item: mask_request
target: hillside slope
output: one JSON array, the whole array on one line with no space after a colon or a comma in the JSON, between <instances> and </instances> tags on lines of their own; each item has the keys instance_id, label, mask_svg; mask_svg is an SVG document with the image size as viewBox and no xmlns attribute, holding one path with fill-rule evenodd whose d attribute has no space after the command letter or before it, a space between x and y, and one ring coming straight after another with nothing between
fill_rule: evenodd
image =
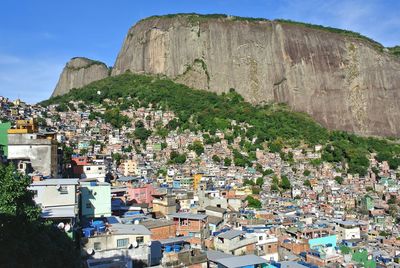
<instances>
[{"instance_id":1,"label":"hillside slope","mask_svg":"<svg viewBox=\"0 0 400 268\"><path fill-rule=\"evenodd\" d=\"M233 88L252 104L269 102L286 103L296 111L306 112L323 125L329 128L349 131L363 135L400 136L400 59L388 52L379 44L369 39L343 31L313 27L291 22L235 18L224 16L173 15L169 16L156 16L141 21L129 30L111 74L116 75L129 70L136 73L161 74L192 87L221 93Z\"/></svg>"},{"instance_id":2,"label":"hillside slope","mask_svg":"<svg viewBox=\"0 0 400 268\"><path fill-rule=\"evenodd\" d=\"M224 132L227 139L233 140L234 138L241 137L247 140L243 145L249 153L255 153L256 149L274 148L279 151L282 146L288 145L292 147L320 144L324 145L323 160L329 162L348 163L350 173L366 174L369 163L368 159L370 153L376 153L379 161L388 160L391 167L396 168L400 163L400 145L388 140L373 138L365 138L339 131L328 131L312 120L308 115L292 111L285 105L276 105L255 106L243 100L241 96L232 90L219 96L214 93L201 90L194 90L184 85L175 83L169 79L127 73L94 82L80 89L76 89L65 95L55 97L41 103L43 105L55 104L67 107L68 102L81 100L86 103L105 108L113 113L114 125L120 127L127 123L120 115L120 111L131 108L150 107L174 112L179 119L167 124L170 130L206 131L212 134L219 130Z\"/></svg>"}]
</instances>

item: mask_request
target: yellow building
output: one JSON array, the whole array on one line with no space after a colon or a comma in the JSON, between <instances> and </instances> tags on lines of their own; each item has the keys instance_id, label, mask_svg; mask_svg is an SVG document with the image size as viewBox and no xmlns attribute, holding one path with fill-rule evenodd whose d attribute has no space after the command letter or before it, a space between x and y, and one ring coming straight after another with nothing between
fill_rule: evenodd
<instances>
[{"instance_id":1,"label":"yellow building","mask_svg":"<svg viewBox=\"0 0 400 268\"><path fill-rule=\"evenodd\" d=\"M200 182L202 178L202 174L195 174L194 176L193 185L193 189L196 190L198 189Z\"/></svg>"},{"instance_id":2,"label":"yellow building","mask_svg":"<svg viewBox=\"0 0 400 268\"><path fill-rule=\"evenodd\" d=\"M138 175L137 161L129 159L129 160L124 161L122 164L123 172L124 176L133 176Z\"/></svg>"},{"instance_id":3,"label":"yellow building","mask_svg":"<svg viewBox=\"0 0 400 268\"><path fill-rule=\"evenodd\" d=\"M16 120L16 127L8 130L8 134L21 134L34 133L38 132L38 126L36 120L32 119L28 120Z\"/></svg>"}]
</instances>

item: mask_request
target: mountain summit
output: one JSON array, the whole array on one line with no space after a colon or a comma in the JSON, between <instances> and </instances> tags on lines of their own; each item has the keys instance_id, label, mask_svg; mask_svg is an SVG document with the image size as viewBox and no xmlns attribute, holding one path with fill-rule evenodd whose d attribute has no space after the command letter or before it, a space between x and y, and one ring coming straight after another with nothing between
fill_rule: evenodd
<instances>
[{"instance_id":1,"label":"mountain summit","mask_svg":"<svg viewBox=\"0 0 400 268\"><path fill-rule=\"evenodd\" d=\"M165 75L178 82L197 88L219 93L226 92L233 88L252 104L259 104L273 102L286 103L295 111L306 112L323 125L331 129L345 130L364 135L400 136L400 59L392 54L384 47L370 39L352 32L319 26L280 20L274 21L217 15L177 14L173 15L150 17L139 22L129 30L112 70L112 76L127 72ZM61 83L65 68L53 96L66 93L73 87L83 86L86 82L96 80L96 75L86 79L85 74L79 79L83 83ZM109 73L102 69L98 79L104 78Z\"/></svg>"}]
</instances>

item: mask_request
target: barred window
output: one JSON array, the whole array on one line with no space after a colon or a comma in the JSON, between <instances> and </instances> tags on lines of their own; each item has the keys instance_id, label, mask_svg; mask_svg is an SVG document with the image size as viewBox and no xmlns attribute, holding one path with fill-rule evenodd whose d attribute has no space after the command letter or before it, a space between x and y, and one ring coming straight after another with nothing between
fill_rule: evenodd
<instances>
[{"instance_id":1,"label":"barred window","mask_svg":"<svg viewBox=\"0 0 400 268\"><path fill-rule=\"evenodd\" d=\"M127 238L125 239L117 239L117 248L127 247L129 242L129 239Z\"/></svg>"}]
</instances>

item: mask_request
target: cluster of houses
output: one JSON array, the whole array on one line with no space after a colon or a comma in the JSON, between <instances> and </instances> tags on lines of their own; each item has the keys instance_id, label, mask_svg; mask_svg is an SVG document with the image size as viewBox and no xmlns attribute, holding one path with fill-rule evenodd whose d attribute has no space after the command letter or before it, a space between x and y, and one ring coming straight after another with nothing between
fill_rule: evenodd
<instances>
[{"instance_id":1,"label":"cluster of houses","mask_svg":"<svg viewBox=\"0 0 400 268\"><path fill-rule=\"evenodd\" d=\"M46 107L26 104L19 100L13 102L1 97L0 104L0 149L1 161L13 163L19 171L33 179L29 189L33 191L36 204L41 207L43 217L79 244L84 262L89 267L136 267L144 266L167 267L394 267L400 264L399 195L400 188L397 170L391 170L387 162L377 162L372 155L370 161L370 171L364 176L346 174L339 164L323 163L316 165L313 160L320 159L322 146L310 148L284 148L283 152L293 156L289 162L280 154L258 149L251 166L239 166L223 159L234 159L233 150L240 150L240 136L229 142L223 132L216 132L217 142L208 143L203 133L169 131L161 135L157 132L175 118L175 114L148 108L129 109L122 112L132 120L130 126L117 129L93 113L105 113L103 107L85 107L78 102L72 104L75 111L57 111L57 105ZM153 133L145 142L132 135L139 120ZM273 181L289 178L290 187L277 189ZM186 155L182 164L171 161L171 152ZM200 153L190 148L194 142L200 142L204 148ZM260 202L256 206L248 197Z\"/></svg>"}]
</instances>

